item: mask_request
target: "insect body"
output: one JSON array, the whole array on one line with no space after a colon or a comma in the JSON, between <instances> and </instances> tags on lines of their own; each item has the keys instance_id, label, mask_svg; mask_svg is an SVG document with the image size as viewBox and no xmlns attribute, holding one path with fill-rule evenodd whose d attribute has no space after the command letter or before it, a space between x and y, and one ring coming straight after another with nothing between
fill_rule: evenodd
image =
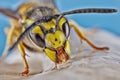
<instances>
[{"instance_id":1,"label":"insect body","mask_svg":"<svg viewBox=\"0 0 120 80\"><path fill-rule=\"evenodd\" d=\"M70 28L74 28L74 29L80 38L87 42L93 49L100 50L107 50L110 48L106 47L97 47L91 42L87 39L81 31L78 26L77 26L73 23L70 22L63 16L67 15L81 13L113 13L118 11L115 9L111 9L95 8L91 8L74 10L62 13L59 13L55 6L52 7L46 6L46 1L43 7L41 4L42 3L31 2L27 2L23 4L15 11L14 11L7 9L0 9L0 12L10 17L11 21L11 28L6 31L8 34L7 46L8 45L13 45L11 46L4 51L10 51L14 49L17 45L22 56L24 64L25 70L26 71L22 72L23 75L27 75L29 72L29 67L26 59L25 48L32 51L38 51L43 50L48 57L55 63L55 68L57 68L57 64L59 64L65 62L69 59L70 59L70 54L71 52L69 40L70 32ZM3 55L4 58L5 54L5 52ZM12 39L16 39L15 41ZM53 3L52 5L54 5Z\"/></svg>"}]
</instances>

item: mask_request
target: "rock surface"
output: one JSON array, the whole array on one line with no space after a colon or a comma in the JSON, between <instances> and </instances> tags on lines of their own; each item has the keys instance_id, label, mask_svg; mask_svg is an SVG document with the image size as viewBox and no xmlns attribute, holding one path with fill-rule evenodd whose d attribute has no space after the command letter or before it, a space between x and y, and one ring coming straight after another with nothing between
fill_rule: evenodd
<instances>
[{"instance_id":1,"label":"rock surface","mask_svg":"<svg viewBox=\"0 0 120 80\"><path fill-rule=\"evenodd\" d=\"M68 62L61 65L59 65L59 70L50 70L52 69L54 65L48 58L44 53L35 53L35 54L28 52L30 57L27 57L28 62L30 67L30 72L29 76L25 77L20 74L23 70L23 65L21 57L18 51L17 50L10 54L7 58L4 63L0 64L0 80L120 80L120 38L108 32L100 30L94 34L94 33L89 34L91 35L87 35L87 38L92 41L92 42L98 46L107 46L111 49L108 51L94 51L88 44L83 41L83 43L80 43L80 40L73 30L71 33L71 39L70 37L71 45L71 49L72 51L71 58Z\"/></svg>"}]
</instances>

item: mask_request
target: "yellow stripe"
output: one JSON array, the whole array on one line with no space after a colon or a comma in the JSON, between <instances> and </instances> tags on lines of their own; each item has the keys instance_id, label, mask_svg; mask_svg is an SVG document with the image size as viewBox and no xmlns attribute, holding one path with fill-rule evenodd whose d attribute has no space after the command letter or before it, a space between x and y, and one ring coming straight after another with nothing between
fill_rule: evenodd
<instances>
[{"instance_id":1,"label":"yellow stripe","mask_svg":"<svg viewBox=\"0 0 120 80\"><path fill-rule=\"evenodd\" d=\"M46 55L54 62L56 61L56 52L51 50L47 48L45 50Z\"/></svg>"},{"instance_id":2,"label":"yellow stripe","mask_svg":"<svg viewBox=\"0 0 120 80\"><path fill-rule=\"evenodd\" d=\"M56 19L52 19L51 21L43 23L42 24L45 28L46 30L50 30L51 28L55 28L56 21L54 20Z\"/></svg>"},{"instance_id":3,"label":"yellow stripe","mask_svg":"<svg viewBox=\"0 0 120 80\"><path fill-rule=\"evenodd\" d=\"M70 45L69 41L67 40L65 44L65 51L66 51L69 56L71 52Z\"/></svg>"},{"instance_id":4,"label":"yellow stripe","mask_svg":"<svg viewBox=\"0 0 120 80\"><path fill-rule=\"evenodd\" d=\"M59 22L59 26L62 31L63 24L67 21L66 20L65 18L61 18Z\"/></svg>"},{"instance_id":5,"label":"yellow stripe","mask_svg":"<svg viewBox=\"0 0 120 80\"><path fill-rule=\"evenodd\" d=\"M33 35L34 34L44 35L40 27L41 26L36 26L32 31Z\"/></svg>"}]
</instances>

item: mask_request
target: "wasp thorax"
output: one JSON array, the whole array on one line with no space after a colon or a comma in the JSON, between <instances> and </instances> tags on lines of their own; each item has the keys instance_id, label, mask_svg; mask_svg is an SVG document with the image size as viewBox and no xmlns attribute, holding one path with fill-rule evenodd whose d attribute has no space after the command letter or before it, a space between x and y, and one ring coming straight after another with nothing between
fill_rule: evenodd
<instances>
[{"instance_id":1,"label":"wasp thorax","mask_svg":"<svg viewBox=\"0 0 120 80\"><path fill-rule=\"evenodd\" d=\"M29 18L35 21L39 20L37 19L42 19L43 16L52 16L53 14L53 10L51 8L45 7L37 7L31 10L27 13L27 18Z\"/></svg>"}]
</instances>

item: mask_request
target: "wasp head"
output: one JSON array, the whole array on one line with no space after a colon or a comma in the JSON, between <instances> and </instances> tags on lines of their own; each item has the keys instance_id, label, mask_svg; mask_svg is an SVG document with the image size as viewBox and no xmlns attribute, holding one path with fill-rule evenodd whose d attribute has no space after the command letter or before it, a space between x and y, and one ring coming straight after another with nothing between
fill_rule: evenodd
<instances>
[{"instance_id":1,"label":"wasp head","mask_svg":"<svg viewBox=\"0 0 120 80\"><path fill-rule=\"evenodd\" d=\"M68 23L66 18L62 17L57 23L59 24L57 26L55 23L55 28L53 28L46 34L45 39L45 43L46 47L45 51L49 58L54 61L58 63L66 62L69 58L70 52L70 45L68 40L70 32L70 30L69 23Z\"/></svg>"}]
</instances>

